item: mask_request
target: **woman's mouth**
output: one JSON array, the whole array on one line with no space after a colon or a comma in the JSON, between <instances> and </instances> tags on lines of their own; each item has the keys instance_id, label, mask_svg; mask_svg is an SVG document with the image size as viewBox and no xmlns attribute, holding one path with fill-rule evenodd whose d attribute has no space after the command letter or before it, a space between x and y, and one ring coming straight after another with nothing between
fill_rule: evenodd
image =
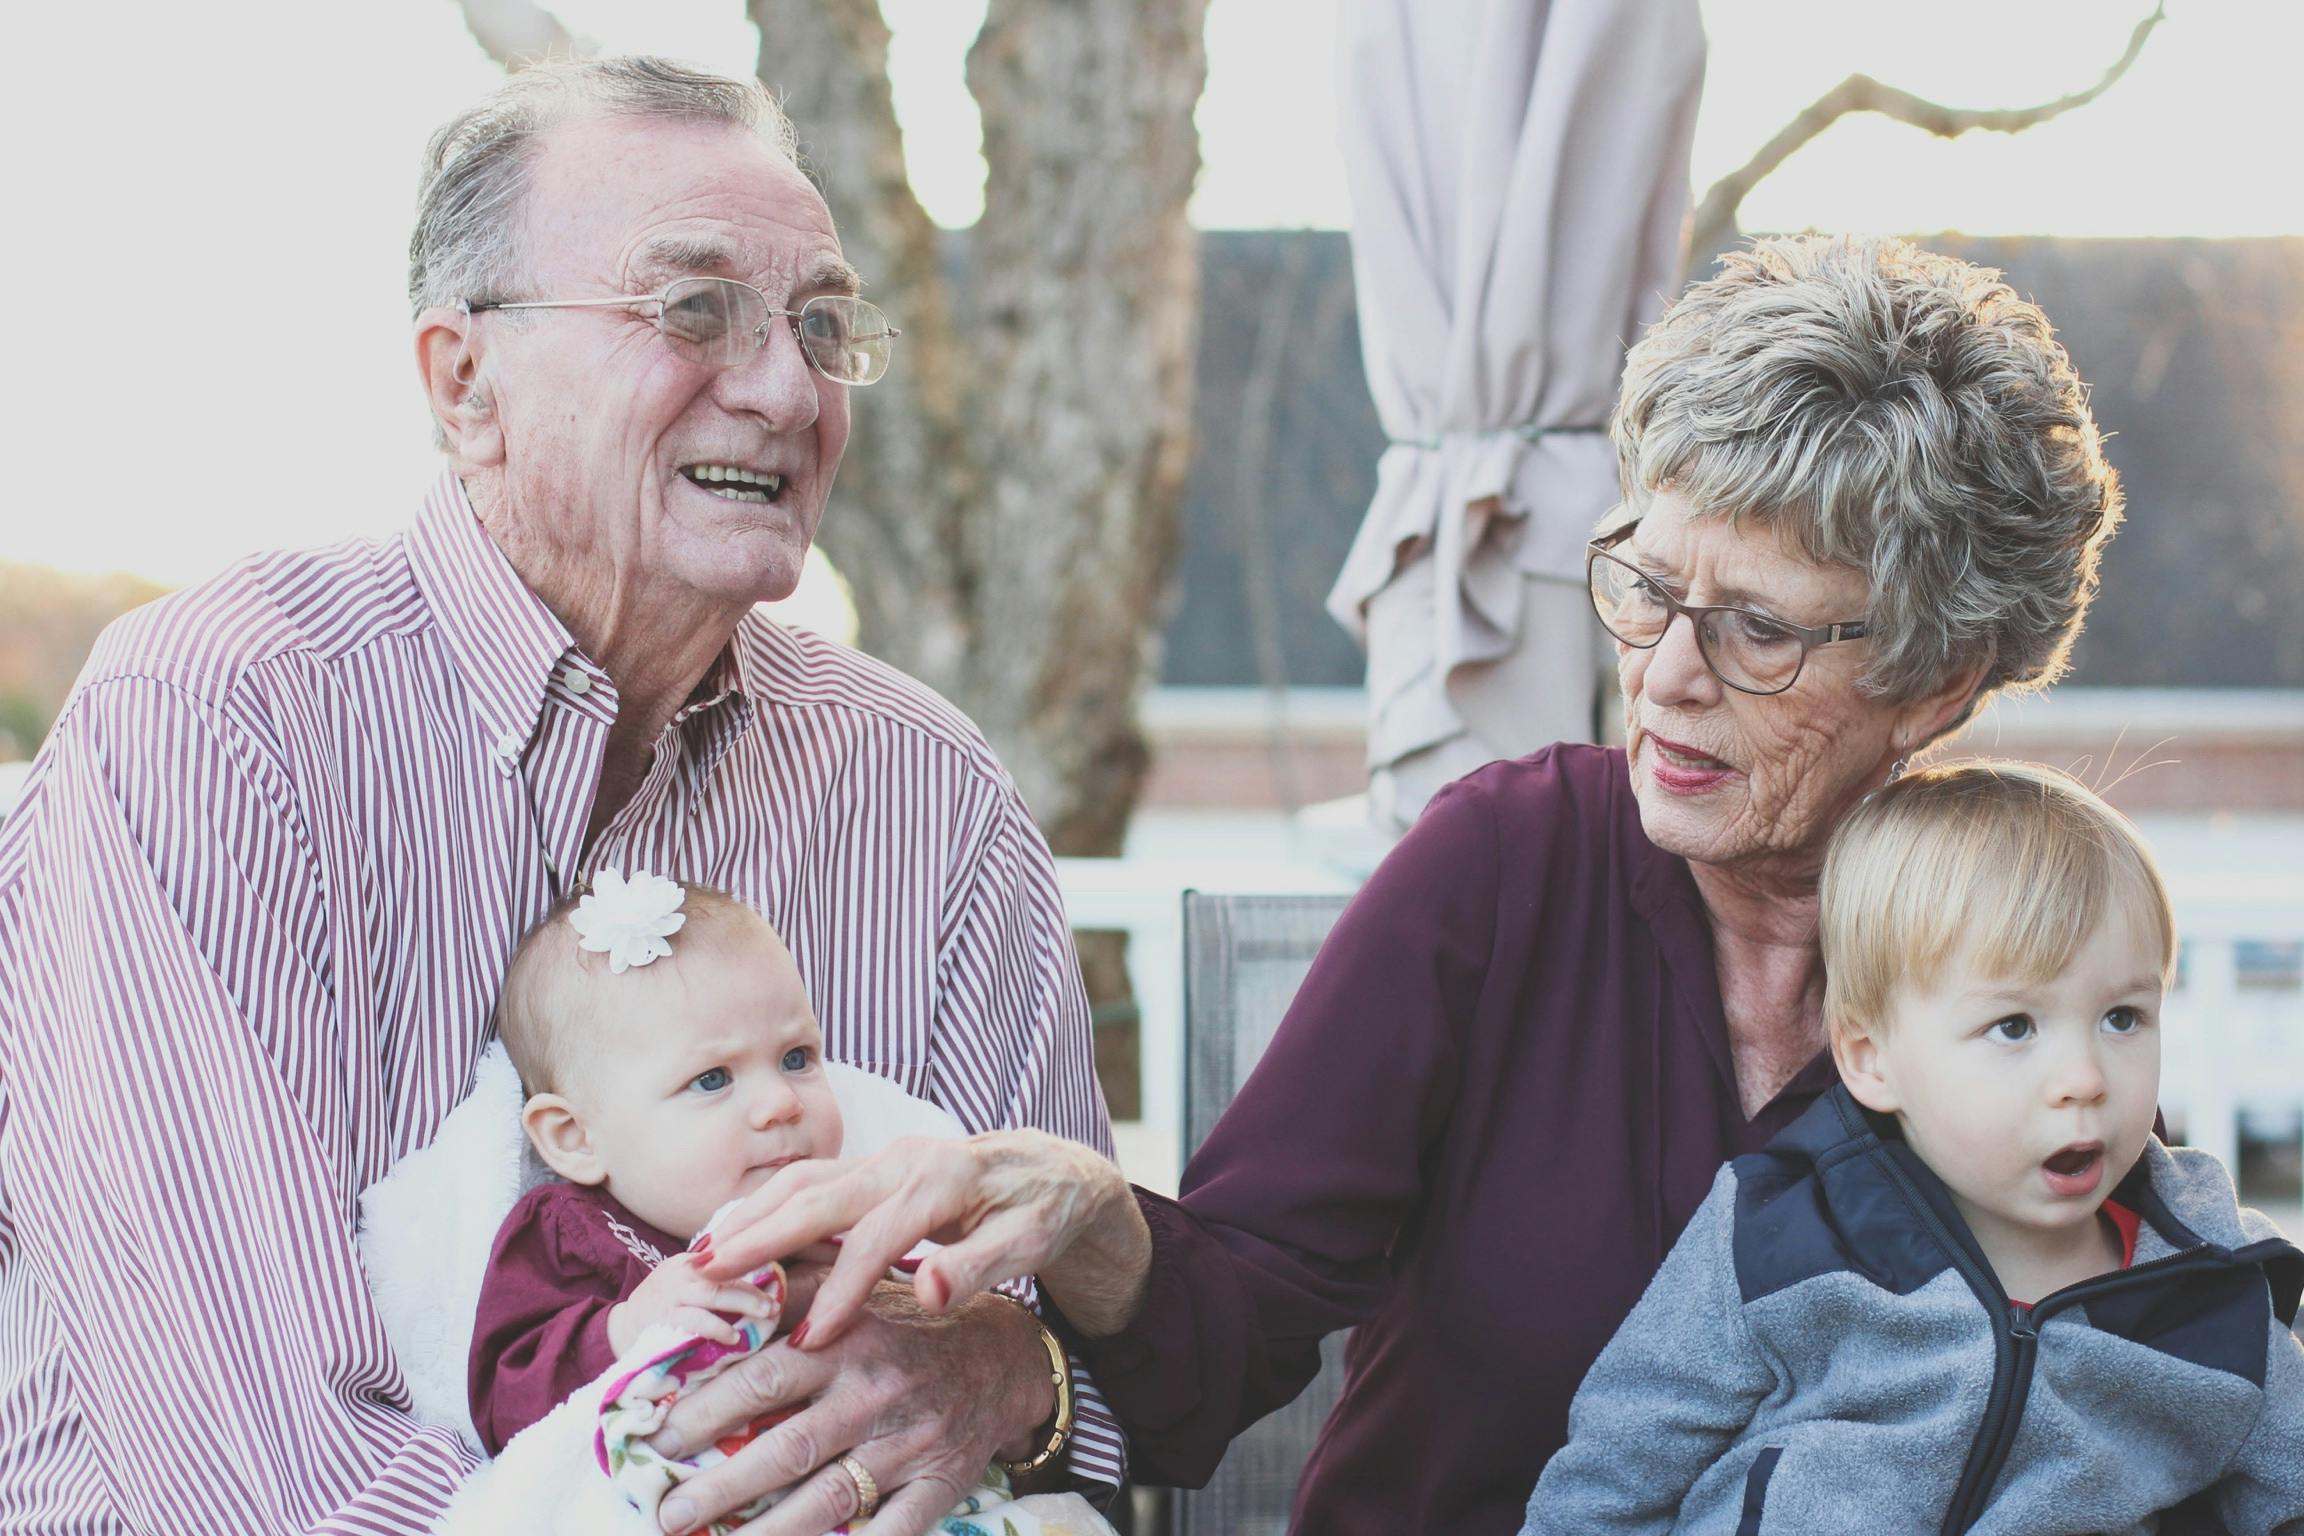
<instances>
[{"instance_id":1,"label":"woman's mouth","mask_svg":"<svg viewBox=\"0 0 2304 1536\"><path fill-rule=\"evenodd\" d=\"M2062 1197L2075 1198L2092 1195L2101 1183L2104 1171L2103 1143L2092 1141L2068 1145L2041 1163L2043 1176L2052 1194Z\"/></svg>"},{"instance_id":2,"label":"woman's mouth","mask_svg":"<svg viewBox=\"0 0 2304 1536\"><path fill-rule=\"evenodd\" d=\"M1651 778L1662 788L1677 794L1695 794L1707 791L1726 781L1735 771L1729 764L1707 753L1649 731L1644 738L1648 746Z\"/></svg>"}]
</instances>

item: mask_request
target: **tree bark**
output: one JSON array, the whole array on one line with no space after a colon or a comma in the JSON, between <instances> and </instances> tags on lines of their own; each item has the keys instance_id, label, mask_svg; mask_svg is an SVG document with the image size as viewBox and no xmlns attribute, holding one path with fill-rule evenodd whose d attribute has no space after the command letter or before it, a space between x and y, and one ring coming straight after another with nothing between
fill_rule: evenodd
<instances>
[{"instance_id":1,"label":"tree bark","mask_svg":"<svg viewBox=\"0 0 2304 1536\"><path fill-rule=\"evenodd\" d=\"M2134 28L2123 54L2090 88L2027 108L1959 109L1943 106L1860 73L1850 75L1791 120L1745 164L1717 181L1707 192L1692 218L1687 269L1692 273L1738 239L1737 212L1744 197L1768 175L1843 116L1860 111L1875 112L1948 139L1976 130L2016 133L2092 102L2126 74L2165 15L2164 0Z\"/></svg>"},{"instance_id":2,"label":"tree bark","mask_svg":"<svg viewBox=\"0 0 2304 1536\"><path fill-rule=\"evenodd\" d=\"M1154 670L1175 560L1189 445L1192 348L1198 296L1196 239L1184 215L1199 157L1192 112L1204 82L1203 0L994 0L968 69L983 116L988 177L985 214L970 240L969 277L957 295L940 272L937 233L907 185L885 74L887 35L874 0L751 0L762 38L759 77L785 100L841 226L844 246L905 334L888 380L856 395L856 430L821 537L855 593L863 647L946 692L983 726L1058 853L1117 853L1149 760L1135 707Z\"/></svg>"}]
</instances>

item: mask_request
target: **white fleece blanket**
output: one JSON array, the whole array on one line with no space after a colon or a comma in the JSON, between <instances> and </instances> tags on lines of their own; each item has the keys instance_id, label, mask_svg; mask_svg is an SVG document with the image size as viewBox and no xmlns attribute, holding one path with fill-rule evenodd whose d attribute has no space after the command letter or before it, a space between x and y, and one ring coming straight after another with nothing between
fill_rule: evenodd
<instances>
[{"instance_id":1,"label":"white fleece blanket","mask_svg":"<svg viewBox=\"0 0 2304 1536\"><path fill-rule=\"evenodd\" d=\"M413 1418L457 1433L477 1455L480 1443L468 1412L466 1370L479 1293L495 1235L522 1193L552 1176L529 1145L518 1123L522 1100L517 1075L500 1045L493 1045L477 1065L473 1088L427 1147L406 1157L361 1197L359 1249L376 1307L409 1389ZM627 1505L599 1469L594 1449L600 1388L634 1360L652 1356L676 1339L668 1330L650 1329L623 1362L520 1435L467 1482L435 1530L445 1536L496 1536L509 1531L548 1531L573 1536L640 1536L656 1528ZM837 1063L826 1064L844 1121L843 1157L866 1156L901 1136L961 1136L965 1131L951 1115L873 1074ZM1003 1506L1050 1535L1109 1536L1111 1529L1078 1495L1040 1495Z\"/></svg>"}]
</instances>

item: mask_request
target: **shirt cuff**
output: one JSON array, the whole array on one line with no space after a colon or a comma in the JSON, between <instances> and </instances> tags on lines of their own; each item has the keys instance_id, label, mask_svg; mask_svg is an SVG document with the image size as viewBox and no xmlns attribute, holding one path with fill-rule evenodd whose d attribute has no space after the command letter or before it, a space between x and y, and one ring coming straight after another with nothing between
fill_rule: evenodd
<instances>
[{"instance_id":1,"label":"shirt cuff","mask_svg":"<svg viewBox=\"0 0 2304 1536\"><path fill-rule=\"evenodd\" d=\"M1073 1428L1061 1460L1073 1479L1090 1487L1085 1490L1093 1502L1102 1505L1124 1483L1127 1464L1127 1442L1116 1415L1111 1410L1081 1354L1067 1343L1066 1353L1073 1380L1074 1407ZM1046 1320L1049 1312L1032 1277L1023 1277L995 1287Z\"/></svg>"}]
</instances>

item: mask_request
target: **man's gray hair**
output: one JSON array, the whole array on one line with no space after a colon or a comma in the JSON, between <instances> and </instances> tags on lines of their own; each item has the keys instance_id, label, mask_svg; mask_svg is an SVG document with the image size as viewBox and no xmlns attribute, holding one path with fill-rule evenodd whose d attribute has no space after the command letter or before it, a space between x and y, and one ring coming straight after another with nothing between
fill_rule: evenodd
<instances>
[{"instance_id":1,"label":"man's gray hair","mask_svg":"<svg viewBox=\"0 0 2304 1536\"><path fill-rule=\"evenodd\" d=\"M1784 525L1809 557L1867 573L1873 654L1862 686L1898 702L1924 697L1969 666L1985 665L1978 700L1997 689L2047 686L2061 674L2098 581L2099 554L2122 518L2118 477L2104 459L2083 386L2040 308L2019 296L1998 273L1890 239L1810 236L1763 240L1723 258L1720 273L1690 287L1630 352L1612 429L1628 501L1636 508L1667 487L1699 513Z\"/></svg>"},{"instance_id":2,"label":"man's gray hair","mask_svg":"<svg viewBox=\"0 0 2304 1536\"><path fill-rule=\"evenodd\" d=\"M539 143L549 128L592 113L724 123L757 133L788 161L800 164L793 127L778 104L756 80L720 77L652 56L622 56L542 63L516 72L492 95L439 128L428 144L410 250L409 293L413 310L512 296L522 277L521 218Z\"/></svg>"}]
</instances>

